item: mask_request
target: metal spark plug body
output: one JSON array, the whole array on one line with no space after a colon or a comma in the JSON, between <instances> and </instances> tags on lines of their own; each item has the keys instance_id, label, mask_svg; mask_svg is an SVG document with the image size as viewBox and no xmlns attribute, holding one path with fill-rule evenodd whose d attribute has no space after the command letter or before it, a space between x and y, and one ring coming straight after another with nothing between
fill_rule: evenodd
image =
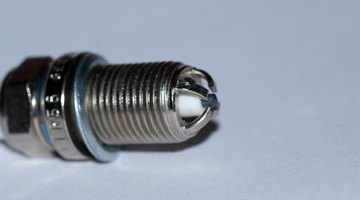
<instances>
[{"instance_id":1,"label":"metal spark plug body","mask_svg":"<svg viewBox=\"0 0 360 200\"><path fill-rule=\"evenodd\" d=\"M57 154L68 160L82 160L92 158L98 161L107 162L114 160L119 153L119 145L126 144L177 143L191 138L215 116L219 108L219 104L215 95L216 89L215 83L209 74L203 71L178 62L164 62L116 65L110 65L98 55L88 53L64 55L54 61L50 58L30 58L24 61L19 67L8 74L2 86L1 95L1 120L5 140L10 147L29 156L50 156ZM179 95L188 95L198 97L204 109L199 116L185 117L180 115L178 99ZM202 84L203 80L207 81L209 90Z\"/></svg>"}]
</instances>

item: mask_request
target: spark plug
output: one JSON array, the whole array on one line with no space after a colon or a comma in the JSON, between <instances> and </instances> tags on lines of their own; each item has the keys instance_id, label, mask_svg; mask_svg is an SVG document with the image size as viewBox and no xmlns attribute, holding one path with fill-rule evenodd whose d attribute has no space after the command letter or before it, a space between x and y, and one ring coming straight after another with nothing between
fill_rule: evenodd
<instances>
[{"instance_id":1,"label":"spark plug","mask_svg":"<svg viewBox=\"0 0 360 200\"><path fill-rule=\"evenodd\" d=\"M210 75L204 71L179 62L156 62L133 64L110 65L101 56L91 53L65 54L56 60L48 57L28 58L20 66L8 73L2 85L1 94L1 119L3 138L11 148L26 155L34 157L44 157L57 155L67 160L83 160L92 159L102 162L109 162L115 159L118 155L121 145L127 144L146 144L177 143L182 142L196 135L208 122L214 118L219 109L219 103L216 96L216 84Z\"/></svg>"}]
</instances>

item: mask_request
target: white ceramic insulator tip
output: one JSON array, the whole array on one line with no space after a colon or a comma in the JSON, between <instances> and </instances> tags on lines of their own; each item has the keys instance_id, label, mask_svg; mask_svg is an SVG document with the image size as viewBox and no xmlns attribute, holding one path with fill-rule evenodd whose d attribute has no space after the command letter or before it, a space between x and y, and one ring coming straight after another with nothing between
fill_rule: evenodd
<instances>
[{"instance_id":1,"label":"white ceramic insulator tip","mask_svg":"<svg viewBox=\"0 0 360 200\"><path fill-rule=\"evenodd\" d=\"M180 116L183 117L195 117L199 116L203 113L205 109L202 105L201 101L198 97L187 95L180 94L177 98L178 103L177 103Z\"/></svg>"}]
</instances>

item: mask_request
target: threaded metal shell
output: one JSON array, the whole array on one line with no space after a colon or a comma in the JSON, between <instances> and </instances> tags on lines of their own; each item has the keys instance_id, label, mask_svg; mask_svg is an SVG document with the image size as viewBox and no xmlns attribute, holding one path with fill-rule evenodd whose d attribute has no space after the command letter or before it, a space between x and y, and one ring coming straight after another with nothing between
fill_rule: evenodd
<instances>
[{"instance_id":1,"label":"threaded metal shell","mask_svg":"<svg viewBox=\"0 0 360 200\"><path fill-rule=\"evenodd\" d=\"M89 119L94 130L102 141L107 144L112 145L142 143L171 143L183 141L194 135L185 133L181 127L179 118L174 109L174 88L177 82L177 78L181 72L186 66L181 63L175 62L159 62L155 63L150 63L100 66L94 69L90 75L86 95L86 112L88 112Z\"/></svg>"}]
</instances>

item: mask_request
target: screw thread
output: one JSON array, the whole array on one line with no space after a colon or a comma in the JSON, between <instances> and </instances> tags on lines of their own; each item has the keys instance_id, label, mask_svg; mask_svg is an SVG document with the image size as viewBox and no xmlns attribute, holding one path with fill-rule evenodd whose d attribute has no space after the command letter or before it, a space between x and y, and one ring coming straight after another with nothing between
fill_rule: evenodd
<instances>
[{"instance_id":1,"label":"screw thread","mask_svg":"<svg viewBox=\"0 0 360 200\"><path fill-rule=\"evenodd\" d=\"M110 145L144 143L173 143L183 141L193 136L193 134L185 133L181 127L178 115L174 110L174 88L177 82L177 78L186 65L176 62L157 62L155 63L147 63L99 66L95 68L90 75L86 95L86 110L93 129L103 143Z\"/></svg>"}]
</instances>

